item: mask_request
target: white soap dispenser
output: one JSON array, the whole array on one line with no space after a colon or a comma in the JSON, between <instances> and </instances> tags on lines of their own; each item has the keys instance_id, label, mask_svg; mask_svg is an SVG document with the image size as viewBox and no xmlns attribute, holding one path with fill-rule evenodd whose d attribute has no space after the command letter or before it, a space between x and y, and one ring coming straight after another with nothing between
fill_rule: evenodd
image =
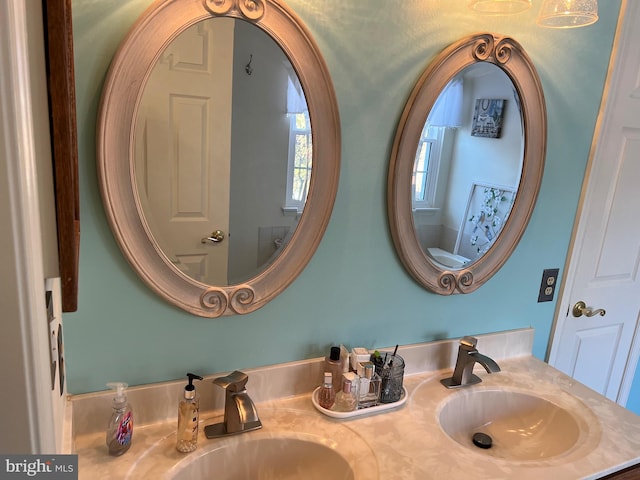
<instances>
[{"instance_id":1,"label":"white soap dispenser","mask_svg":"<svg viewBox=\"0 0 640 480\"><path fill-rule=\"evenodd\" d=\"M115 390L116 394L112 405L113 411L108 424L106 436L106 443L108 447L109 455L118 456L123 454L130 448L133 434L133 415L132 410L126 398L125 392L128 384L120 382L113 382L106 385Z\"/></svg>"},{"instance_id":2,"label":"white soap dispenser","mask_svg":"<svg viewBox=\"0 0 640 480\"><path fill-rule=\"evenodd\" d=\"M199 396L193 383L193 379L203 380L203 377L192 373L187 373L188 383L185 387L183 399L180 401L178 411L178 420L176 449L180 452L186 453L194 451L197 447L197 442L199 415Z\"/></svg>"}]
</instances>

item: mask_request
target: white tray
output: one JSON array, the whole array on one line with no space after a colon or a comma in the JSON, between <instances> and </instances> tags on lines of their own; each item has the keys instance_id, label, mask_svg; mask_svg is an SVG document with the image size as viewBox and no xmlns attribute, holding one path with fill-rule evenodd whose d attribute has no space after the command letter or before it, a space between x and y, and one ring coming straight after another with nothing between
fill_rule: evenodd
<instances>
[{"instance_id":1,"label":"white tray","mask_svg":"<svg viewBox=\"0 0 640 480\"><path fill-rule=\"evenodd\" d=\"M312 394L312 402L315 408L320 412L330 417L343 419L383 412L389 410L396 408L402 405L406 402L408 394L406 389L403 385L403 391L401 397L397 402L382 404L376 406L359 409L348 412L335 411L323 408L318 402L318 393L321 387L317 387Z\"/></svg>"}]
</instances>

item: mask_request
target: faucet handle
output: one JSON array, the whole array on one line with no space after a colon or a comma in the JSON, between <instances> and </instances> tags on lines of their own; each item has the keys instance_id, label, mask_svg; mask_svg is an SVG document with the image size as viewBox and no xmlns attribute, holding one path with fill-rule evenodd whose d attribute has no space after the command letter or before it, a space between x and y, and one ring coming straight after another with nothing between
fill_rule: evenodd
<instances>
[{"instance_id":1,"label":"faucet handle","mask_svg":"<svg viewBox=\"0 0 640 480\"><path fill-rule=\"evenodd\" d=\"M469 336L464 336L460 341L460 345L468 348L475 349L478 341L477 338Z\"/></svg>"},{"instance_id":2,"label":"faucet handle","mask_svg":"<svg viewBox=\"0 0 640 480\"><path fill-rule=\"evenodd\" d=\"M248 380L248 375L242 372L238 371L234 371L226 376L220 377L213 380L213 383L231 392L239 392L245 389L245 386Z\"/></svg>"}]
</instances>

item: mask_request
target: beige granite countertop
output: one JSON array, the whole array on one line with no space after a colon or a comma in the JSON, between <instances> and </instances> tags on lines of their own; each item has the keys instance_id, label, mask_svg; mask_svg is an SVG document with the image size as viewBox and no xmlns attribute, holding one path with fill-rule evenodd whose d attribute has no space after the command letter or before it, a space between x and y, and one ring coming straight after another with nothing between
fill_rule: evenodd
<instances>
[{"instance_id":1,"label":"beige granite countertop","mask_svg":"<svg viewBox=\"0 0 640 480\"><path fill-rule=\"evenodd\" d=\"M356 480L390 479L443 479L452 480L469 478L534 480L545 479L595 479L640 462L640 418L533 357L525 355L500 359L501 372L489 375L481 369L474 372L484 380L481 384L450 391L440 385L439 380L451 374L451 368L419 372L408 371L404 382L408 395L406 403L396 409L376 414L344 419L329 418L314 409L311 400L311 393L299 394L284 398L258 401L256 405L263 424L263 429L223 439L206 440L203 431L204 425L221 421L220 409L202 414L198 450L189 454L180 454L175 449L175 418L136 426L132 448L121 457L111 457L107 454L104 431L75 434L75 451L79 456L79 479L135 479L164 478L166 473L207 452L229 443L274 436L299 436L318 440L335 449L348 460L354 471ZM505 389L535 394L582 415L580 446L554 457L539 461L508 461L490 455L491 450L472 449L460 445L445 434L439 426L437 416L441 407L451 396L464 394L471 389ZM404 357L411 357L411 352L407 350ZM478 346L482 352L482 337Z\"/></svg>"}]
</instances>

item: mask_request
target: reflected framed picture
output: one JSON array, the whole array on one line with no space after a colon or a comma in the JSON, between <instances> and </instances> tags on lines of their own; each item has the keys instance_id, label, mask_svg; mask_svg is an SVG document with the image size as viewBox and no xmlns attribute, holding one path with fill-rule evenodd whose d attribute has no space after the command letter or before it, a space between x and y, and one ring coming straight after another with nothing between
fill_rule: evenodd
<instances>
[{"instance_id":1,"label":"reflected framed picture","mask_svg":"<svg viewBox=\"0 0 640 480\"><path fill-rule=\"evenodd\" d=\"M456 241L454 253L474 261L482 257L495 242L510 214L515 198L515 189L511 187L480 182L472 182L464 217L462 218Z\"/></svg>"},{"instance_id":2,"label":"reflected framed picture","mask_svg":"<svg viewBox=\"0 0 640 480\"><path fill-rule=\"evenodd\" d=\"M471 133L472 136L491 138L500 138L501 134L501 130L503 122L505 99L477 99L475 105Z\"/></svg>"}]
</instances>

